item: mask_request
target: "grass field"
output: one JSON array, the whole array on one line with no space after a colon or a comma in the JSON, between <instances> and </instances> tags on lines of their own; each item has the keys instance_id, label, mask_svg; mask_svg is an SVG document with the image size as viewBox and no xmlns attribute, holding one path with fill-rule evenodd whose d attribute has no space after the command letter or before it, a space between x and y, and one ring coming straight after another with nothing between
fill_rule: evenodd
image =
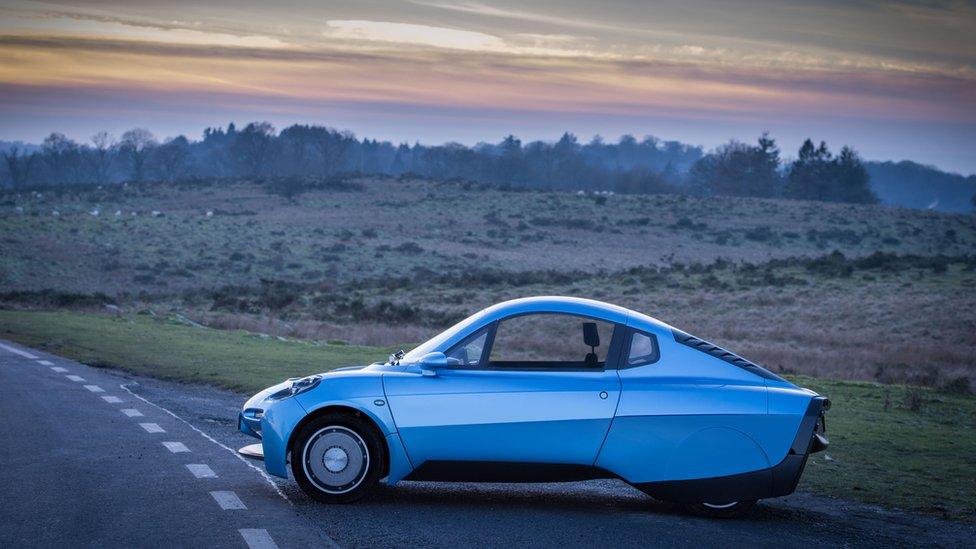
<instances>
[{"instance_id":1,"label":"grass field","mask_svg":"<svg viewBox=\"0 0 976 549\"><path fill-rule=\"evenodd\" d=\"M422 181L356 180L341 188L311 191L289 200L270 193L260 184L223 182L80 190L0 195L0 287L13 290L59 289L79 293L163 295L223 285L257 285L260 279L329 284L429 273L460 274L485 267L508 272L543 270L595 272L616 271L633 267L708 264L720 258L734 262L762 263L772 258L822 255L836 249L853 258L879 251L903 254L958 256L975 253L976 229L970 216L872 206L742 198L651 195L580 196L565 192L516 192Z\"/></svg>"},{"instance_id":2,"label":"grass field","mask_svg":"<svg viewBox=\"0 0 976 549\"><path fill-rule=\"evenodd\" d=\"M830 397L834 404L827 418L831 449L811 459L799 489L968 521L976 520L976 396L949 393L915 387L839 381L792 376L793 381ZM206 383L250 393L288 377L318 372L345 365L362 364L384 359L391 348L327 344L263 336L251 333L195 327L179 317L160 318L147 315L115 316L69 312L0 311L0 336L91 364L116 368L164 379Z\"/></svg>"},{"instance_id":3,"label":"grass field","mask_svg":"<svg viewBox=\"0 0 976 549\"><path fill-rule=\"evenodd\" d=\"M422 340L469 313L506 298L550 294L596 298L639 310L729 348L780 372L822 377L976 389L976 226L975 217L886 207L740 198L667 195L597 196L563 192L516 192L455 183L361 178L287 198L272 193L260 182L213 181L0 195L0 308L93 310L111 300L126 314L150 309L162 314L177 313L211 327L246 330L303 339L383 346Z\"/></svg>"}]
</instances>

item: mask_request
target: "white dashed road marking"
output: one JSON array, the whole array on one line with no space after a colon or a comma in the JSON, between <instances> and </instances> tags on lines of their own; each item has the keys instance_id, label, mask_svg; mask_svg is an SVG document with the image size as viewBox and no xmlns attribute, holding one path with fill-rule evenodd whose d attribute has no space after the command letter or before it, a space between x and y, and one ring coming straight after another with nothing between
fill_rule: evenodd
<instances>
[{"instance_id":1,"label":"white dashed road marking","mask_svg":"<svg viewBox=\"0 0 976 549\"><path fill-rule=\"evenodd\" d=\"M216 474L208 465L204 464L187 464L186 466L189 471L197 478L217 478Z\"/></svg>"},{"instance_id":2,"label":"white dashed road marking","mask_svg":"<svg viewBox=\"0 0 976 549\"><path fill-rule=\"evenodd\" d=\"M249 549L278 549L278 546L266 529L248 528L238 530ZM247 510L246 506L234 491L211 491L209 493L222 510ZM53 372L62 373L69 372L67 368L55 366L53 362L38 357L28 352L0 343L0 348L25 358L37 361L40 365L49 367ZM212 442L227 450L236 456L236 452L217 441L185 420L170 411L135 394L123 385L121 387L137 398L164 411L187 425ZM218 478L217 474L207 464L185 464L186 468L198 479ZM168 441L161 443L172 453L191 452L183 442ZM148 433L166 433L164 429L156 423L138 423ZM264 472L242 459L248 465L261 472L265 478L286 501L290 501ZM120 410L128 417L141 417L145 416L139 410L132 408ZM104 395L100 397L107 403L118 404L124 402L120 397ZM92 393L105 393L104 389L97 385L89 384L83 386ZM79 375L65 375L70 381L83 383L87 381Z\"/></svg>"},{"instance_id":3,"label":"white dashed road marking","mask_svg":"<svg viewBox=\"0 0 976 549\"><path fill-rule=\"evenodd\" d=\"M210 494L216 501L223 510L246 510L247 508L239 498L233 491L211 491Z\"/></svg>"},{"instance_id":4,"label":"white dashed road marking","mask_svg":"<svg viewBox=\"0 0 976 549\"><path fill-rule=\"evenodd\" d=\"M38 357L32 354L10 346L4 344L0 344L0 348L2 348L8 351L28 359L38 359Z\"/></svg>"},{"instance_id":5,"label":"white dashed road marking","mask_svg":"<svg viewBox=\"0 0 976 549\"><path fill-rule=\"evenodd\" d=\"M240 529L239 531L248 547L251 549L278 549L277 545L265 529Z\"/></svg>"},{"instance_id":6,"label":"white dashed road marking","mask_svg":"<svg viewBox=\"0 0 976 549\"><path fill-rule=\"evenodd\" d=\"M134 397L168 414L183 423L196 432L214 444L222 448L241 461L242 463L256 472L272 487L279 496L291 505L295 505L293 503L264 469L255 465L241 455L235 450L219 442L215 439L189 422L168 409L153 402L135 393L125 384L121 384L120 387ZM333 546L338 547L338 546L333 540Z\"/></svg>"},{"instance_id":7,"label":"white dashed road marking","mask_svg":"<svg viewBox=\"0 0 976 549\"><path fill-rule=\"evenodd\" d=\"M190 450L181 442L163 442L162 444L169 450L173 453L190 452Z\"/></svg>"}]
</instances>

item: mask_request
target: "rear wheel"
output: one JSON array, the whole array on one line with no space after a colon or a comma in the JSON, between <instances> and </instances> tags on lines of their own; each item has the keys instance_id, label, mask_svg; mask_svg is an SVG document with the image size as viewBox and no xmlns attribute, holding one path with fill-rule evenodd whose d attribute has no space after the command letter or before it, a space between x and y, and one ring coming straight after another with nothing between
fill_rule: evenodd
<instances>
[{"instance_id":1,"label":"rear wheel","mask_svg":"<svg viewBox=\"0 0 976 549\"><path fill-rule=\"evenodd\" d=\"M689 504L685 506L691 513L701 516L712 518L737 518L747 515L754 507L758 500L747 500L743 501L720 503L705 503Z\"/></svg>"},{"instance_id":2,"label":"rear wheel","mask_svg":"<svg viewBox=\"0 0 976 549\"><path fill-rule=\"evenodd\" d=\"M384 466L379 436L367 421L355 414L324 414L305 425L297 435L292 448L291 468L295 480L308 495L319 501L329 503L350 503L367 495L376 486Z\"/></svg>"}]
</instances>

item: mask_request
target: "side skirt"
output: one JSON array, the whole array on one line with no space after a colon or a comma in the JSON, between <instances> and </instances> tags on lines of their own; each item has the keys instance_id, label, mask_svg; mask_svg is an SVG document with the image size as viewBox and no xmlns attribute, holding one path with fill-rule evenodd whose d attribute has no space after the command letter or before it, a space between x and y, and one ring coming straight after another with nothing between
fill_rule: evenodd
<instances>
[{"instance_id":1,"label":"side skirt","mask_svg":"<svg viewBox=\"0 0 976 549\"><path fill-rule=\"evenodd\" d=\"M510 462L476 461L426 461L403 479L410 481L482 482L518 483L523 482L566 482L616 477L612 473L596 467L583 465L565 464Z\"/></svg>"}]
</instances>

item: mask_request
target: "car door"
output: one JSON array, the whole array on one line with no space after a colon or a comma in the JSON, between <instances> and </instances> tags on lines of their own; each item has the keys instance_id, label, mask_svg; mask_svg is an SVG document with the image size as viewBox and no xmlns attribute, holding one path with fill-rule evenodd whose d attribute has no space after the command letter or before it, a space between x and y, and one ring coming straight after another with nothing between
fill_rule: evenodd
<instances>
[{"instance_id":1,"label":"car door","mask_svg":"<svg viewBox=\"0 0 976 549\"><path fill-rule=\"evenodd\" d=\"M492 323L446 351L452 366L438 370L436 376L404 375L385 377L385 391L402 441L415 467L430 461L551 463L592 465L606 436L619 395L620 383L615 368L618 353L612 340L613 324L604 323L601 345L585 348L581 326L594 320L568 315L547 315L562 317L555 322L540 315L522 315ZM588 357L595 350L596 361Z\"/></svg>"}]
</instances>

